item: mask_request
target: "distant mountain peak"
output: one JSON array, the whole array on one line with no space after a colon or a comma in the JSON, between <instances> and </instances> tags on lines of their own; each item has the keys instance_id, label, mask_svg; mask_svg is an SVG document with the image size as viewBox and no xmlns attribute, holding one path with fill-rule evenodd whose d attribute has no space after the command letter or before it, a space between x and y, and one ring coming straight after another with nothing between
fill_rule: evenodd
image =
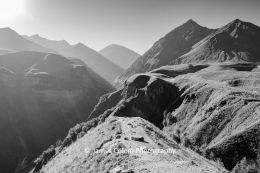
<instances>
[{"instance_id":1,"label":"distant mountain peak","mask_svg":"<svg viewBox=\"0 0 260 173\"><path fill-rule=\"evenodd\" d=\"M187 21L182 25L179 27L187 27L190 28L188 27L201 26L199 24L192 19L190 19Z\"/></svg>"},{"instance_id":2,"label":"distant mountain peak","mask_svg":"<svg viewBox=\"0 0 260 173\"><path fill-rule=\"evenodd\" d=\"M35 34L30 37L37 38L42 38L39 34Z\"/></svg>"},{"instance_id":3,"label":"distant mountain peak","mask_svg":"<svg viewBox=\"0 0 260 173\"><path fill-rule=\"evenodd\" d=\"M65 40L60 40L57 42L63 43L69 45L71 45Z\"/></svg>"},{"instance_id":4,"label":"distant mountain peak","mask_svg":"<svg viewBox=\"0 0 260 173\"><path fill-rule=\"evenodd\" d=\"M243 35L243 37L251 37L253 35L258 33L259 31L259 27L249 22L245 22L239 19L236 19L234 20L228 24L221 28L217 31L217 37L223 37L221 33L225 32L230 34L228 35L233 38L238 38L238 37ZM256 39L255 37L254 39Z\"/></svg>"},{"instance_id":5,"label":"distant mountain peak","mask_svg":"<svg viewBox=\"0 0 260 173\"><path fill-rule=\"evenodd\" d=\"M180 57L176 60L173 60L174 64L189 63L211 63L216 62L220 63L225 62L259 62L260 51L258 47L260 43L260 27L248 22L241 21L240 19L236 19L220 28L210 35L193 46L193 49L189 52Z\"/></svg>"},{"instance_id":6,"label":"distant mountain peak","mask_svg":"<svg viewBox=\"0 0 260 173\"><path fill-rule=\"evenodd\" d=\"M78 43L73 45L73 46L83 48L84 47L85 48L87 46L80 42Z\"/></svg>"},{"instance_id":7,"label":"distant mountain peak","mask_svg":"<svg viewBox=\"0 0 260 173\"><path fill-rule=\"evenodd\" d=\"M47 39L43 37L38 34L35 34L29 37L32 39L35 39L40 40L38 39L43 40L49 40ZM70 46L70 44L65 40L50 40L51 41L55 41L60 43L64 45L62 46Z\"/></svg>"},{"instance_id":8,"label":"distant mountain peak","mask_svg":"<svg viewBox=\"0 0 260 173\"><path fill-rule=\"evenodd\" d=\"M134 51L124 46L118 44L112 43L114 44L111 44L99 51L102 55L114 63L125 69L129 67L140 55Z\"/></svg>"},{"instance_id":9,"label":"distant mountain peak","mask_svg":"<svg viewBox=\"0 0 260 173\"><path fill-rule=\"evenodd\" d=\"M236 19L234 20L222 28L226 28L230 27L228 28L232 27L244 29L248 29L248 27L258 28L259 27L254 24L249 22L247 22L243 21L239 19Z\"/></svg>"},{"instance_id":10,"label":"distant mountain peak","mask_svg":"<svg viewBox=\"0 0 260 173\"><path fill-rule=\"evenodd\" d=\"M15 31L9 27L3 27L5 28L1 28L1 30L4 30Z\"/></svg>"},{"instance_id":11,"label":"distant mountain peak","mask_svg":"<svg viewBox=\"0 0 260 173\"><path fill-rule=\"evenodd\" d=\"M244 24L249 22L245 22L237 18L237 19L234 20L230 23L233 24Z\"/></svg>"},{"instance_id":12,"label":"distant mountain peak","mask_svg":"<svg viewBox=\"0 0 260 173\"><path fill-rule=\"evenodd\" d=\"M185 23L194 24L198 25L199 24L192 19L190 19Z\"/></svg>"},{"instance_id":13,"label":"distant mountain peak","mask_svg":"<svg viewBox=\"0 0 260 173\"><path fill-rule=\"evenodd\" d=\"M130 49L122 45L114 43L111 44L100 50L101 51L108 48L121 48L133 51L133 50Z\"/></svg>"},{"instance_id":14,"label":"distant mountain peak","mask_svg":"<svg viewBox=\"0 0 260 173\"><path fill-rule=\"evenodd\" d=\"M14 30L8 27L5 28L0 28L0 45L1 49L4 49L16 51L31 51L46 52L50 52L55 53L55 51L50 49L48 49L32 41L27 39L25 35L24 37L18 33Z\"/></svg>"},{"instance_id":15,"label":"distant mountain peak","mask_svg":"<svg viewBox=\"0 0 260 173\"><path fill-rule=\"evenodd\" d=\"M18 33L9 27L3 27L5 28L0 28L1 31L4 32L12 34L16 33L14 34L18 34Z\"/></svg>"}]
</instances>

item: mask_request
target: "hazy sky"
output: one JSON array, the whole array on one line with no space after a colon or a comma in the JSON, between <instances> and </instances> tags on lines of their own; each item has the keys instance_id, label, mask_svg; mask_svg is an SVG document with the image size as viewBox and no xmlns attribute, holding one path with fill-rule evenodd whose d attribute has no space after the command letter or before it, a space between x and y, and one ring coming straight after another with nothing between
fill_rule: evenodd
<instances>
[{"instance_id":1,"label":"hazy sky","mask_svg":"<svg viewBox=\"0 0 260 173\"><path fill-rule=\"evenodd\" d=\"M94 49L98 50L112 43L121 44L142 54L156 41L161 37L174 28L190 19L194 20L201 25L213 28L219 27L237 18L260 25L260 0L0 0L0 27L11 27L19 33L28 35L37 34L50 39L64 39L72 43L81 42Z\"/></svg>"}]
</instances>

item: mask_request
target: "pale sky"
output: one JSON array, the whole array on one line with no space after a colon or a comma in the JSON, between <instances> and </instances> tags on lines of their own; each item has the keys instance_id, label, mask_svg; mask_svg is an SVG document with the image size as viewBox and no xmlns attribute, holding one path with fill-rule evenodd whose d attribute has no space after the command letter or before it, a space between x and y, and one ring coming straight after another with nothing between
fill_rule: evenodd
<instances>
[{"instance_id":1,"label":"pale sky","mask_svg":"<svg viewBox=\"0 0 260 173\"><path fill-rule=\"evenodd\" d=\"M81 42L94 49L99 50L112 43L120 44L142 54L153 45L153 43L177 26L181 25L189 19L195 20L198 24L212 28L220 27L237 18L260 25L260 0L0 0L0 27L10 27L19 33L29 35L38 34L49 39L66 40L72 44Z\"/></svg>"}]
</instances>

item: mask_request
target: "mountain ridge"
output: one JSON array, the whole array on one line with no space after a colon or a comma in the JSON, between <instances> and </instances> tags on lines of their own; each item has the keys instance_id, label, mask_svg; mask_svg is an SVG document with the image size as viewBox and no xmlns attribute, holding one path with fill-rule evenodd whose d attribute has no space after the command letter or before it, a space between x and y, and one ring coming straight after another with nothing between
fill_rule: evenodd
<instances>
[{"instance_id":1,"label":"mountain ridge","mask_svg":"<svg viewBox=\"0 0 260 173\"><path fill-rule=\"evenodd\" d=\"M59 41L55 40L49 40L40 36L35 36L35 35L30 37L26 36L25 37L25 38L35 42L46 47L52 48L53 49L64 56L68 57L81 59L85 64L91 68L96 72L102 77L111 83L113 82L115 78L123 72L123 69L112 62L103 56L99 53L83 44L84 43L79 43L72 45L67 42L67 41L63 40Z\"/></svg>"},{"instance_id":2,"label":"mountain ridge","mask_svg":"<svg viewBox=\"0 0 260 173\"><path fill-rule=\"evenodd\" d=\"M218 29L207 37L196 44L194 46L192 50L175 60L173 60L171 64L192 63L210 63L219 62L217 63L226 62L259 62L260 60L258 57L260 56L260 52L257 45L260 45L260 27L248 22L244 22L238 19L237 19Z\"/></svg>"},{"instance_id":3,"label":"mountain ridge","mask_svg":"<svg viewBox=\"0 0 260 173\"><path fill-rule=\"evenodd\" d=\"M24 38L15 31L12 29L8 27L4 28L0 28L0 48L2 49L6 49L14 51L36 51L43 52L56 53L56 51L44 47L38 44L28 40Z\"/></svg>"},{"instance_id":4,"label":"mountain ridge","mask_svg":"<svg viewBox=\"0 0 260 173\"><path fill-rule=\"evenodd\" d=\"M117 78L115 83L120 86L126 79L128 77L134 74L139 73L146 72L154 69L168 64L173 59L175 59L191 50L192 46L199 41L214 31L213 29L209 29L201 26L197 24L197 23L190 19L182 25L177 27L155 42L153 46L140 57L127 69L125 73Z\"/></svg>"}]
</instances>

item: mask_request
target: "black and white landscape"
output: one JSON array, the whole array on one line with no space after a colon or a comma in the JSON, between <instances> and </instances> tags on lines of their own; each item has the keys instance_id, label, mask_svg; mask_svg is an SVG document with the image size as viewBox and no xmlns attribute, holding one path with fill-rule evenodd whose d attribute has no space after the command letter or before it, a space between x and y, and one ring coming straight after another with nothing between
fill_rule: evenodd
<instances>
[{"instance_id":1,"label":"black and white landscape","mask_svg":"<svg viewBox=\"0 0 260 173\"><path fill-rule=\"evenodd\" d=\"M167 173L260 173L260 20L259 2L255 0L244 1L236 0L212 2L201 0L188 1L172 0L133 0L129 1L113 0L80 0L76 1L66 0L2 0L0 10L0 159L0 173Z\"/></svg>"}]
</instances>

